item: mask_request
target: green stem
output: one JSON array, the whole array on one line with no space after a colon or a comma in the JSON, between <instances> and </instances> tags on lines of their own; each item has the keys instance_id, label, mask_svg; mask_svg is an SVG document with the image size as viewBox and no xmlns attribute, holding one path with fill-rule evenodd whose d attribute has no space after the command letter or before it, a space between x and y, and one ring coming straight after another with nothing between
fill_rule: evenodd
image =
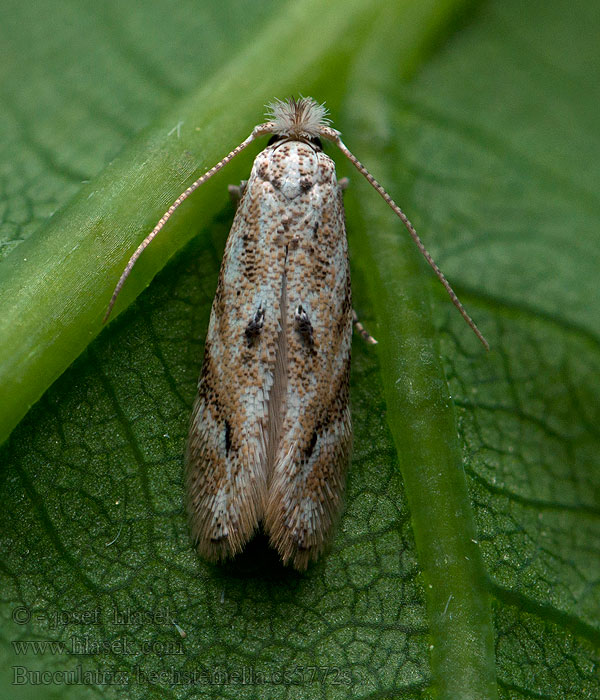
<instances>
[{"instance_id":1,"label":"green stem","mask_svg":"<svg viewBox=\"0 0 600 700\"><path fill-rule=\"evenodd\" d=\"M358 223L364 235L351 237L352 261L360 267L376 305L378 326L372 330L378 341L388 420L394 439L411 514L416 544L424 582L431 639L431 664L435 697L451 700L481 700L497 698L492 618L484 567L477 543L453 408L438 351L430 311L429 288L435 279L401 224L376 194L360 184L348 192L349 229ZM389 95L395 91L399 78L413 70L428 47L426 37L407 36L403 43L397 32L397 18L383 17L373 31L374 40L367 43L351 76L349 93L355 96L347 102L345 112L355 127L345 131L345 139L381 183L393 182L394 176L383 164L391 162L389 151L399 153L398 145L393 142L394 122L388 111ZM457 7L452 3L438 4L440 28L447 26L444 10L450 17ZM387 27L395 27L394 39L386 40ZM430 23L430 39L434 38L436 23ZM382 66L376 77L373 73L373 65ZM472 334L466 325L464 334ZM352 204L359 196L360 204Z\"/></svg>"}]
</instances>

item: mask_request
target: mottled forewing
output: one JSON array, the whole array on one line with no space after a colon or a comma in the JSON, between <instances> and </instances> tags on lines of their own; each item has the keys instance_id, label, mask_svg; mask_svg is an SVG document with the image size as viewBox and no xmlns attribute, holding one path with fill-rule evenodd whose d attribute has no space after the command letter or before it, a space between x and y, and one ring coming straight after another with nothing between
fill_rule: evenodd
<instances>
[{"instance_id":1,"label":"mottled forewing","mask_svg":"<svg viewBox=\"0 0 600 700\"><path fill-rule=\"evenodd\" d=\"M270 160L271 179L278 183L282 202L287 208L285 219L286 256L284 282L286 303L282 306L286 361L286 405L273 465L264 524L272 545L278 550L283 561L301 570L318 557L327 543L342 506L346 471L351 447L351 426L349 406L349 383L352 325L351 290L341 189L337 183L334 162L324 154L298 142L292 142L279 149L280 160Z\"/></svg>"},{"instance_id":2,"label":"mottled forewing","mask_svg":"<svg viewBox=\"0 0 600 700\"><path fill-rule=\"evenodd\" d=\"M227 243L209 324L203 365L191 422L186 459L186 498L192 533L200 553L211 560L221 560L238 553L254 532L264 513L269 477L267 470L269 404L277 352L278 322L285 249L277 244L278 226L273 220L264 191L265 183L251 175L240 202Z\"/></svg>"}]
</instances>

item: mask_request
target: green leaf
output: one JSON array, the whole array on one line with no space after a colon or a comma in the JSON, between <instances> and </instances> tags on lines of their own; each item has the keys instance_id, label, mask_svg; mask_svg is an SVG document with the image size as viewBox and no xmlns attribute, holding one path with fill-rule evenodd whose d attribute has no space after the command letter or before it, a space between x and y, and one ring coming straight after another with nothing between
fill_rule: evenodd
<instances>
[{"instance_id":1,"label":"green leaf","mask_svg":"<svg viewBox=\"0 0 600 700\"><path fill-rule=\"evenodd\" d=\"M0 651L3 697L106 697L151 698L224 697L591 698L600 696L598 660L600 342L597 286L598 248L598 16L592 0L573 9L562 0L545 3L492 2L461 16L462 3L253 3L240 12L238 3L71 4L52 0L41 11L8 2L0 9L3 59L0 161L3 165L2 229L7 255L0 268L2 424L6 433L42 393L2 450L2 618ZM123 293L122 311L175 252L185 246L138 300L96 338L107 299L126 259L180 190L246 135L260 118L263 102L294 92L326 99L345 141L404 208L493 347L485 354L392 214L356 172L330 151L352 182L346 196L355 307L380 344L374 349L354 342L352 388L355 449L348 482L347 506L330 553L304 575L282 569L260 537L232 564L209 567L191 551L182 505L182 454L219 262L233 213L224 189L249 171L250 153L191 200L142 258ZM65 644L62 649L14 645L32 640Z\"/></svg>"}]
</instances>

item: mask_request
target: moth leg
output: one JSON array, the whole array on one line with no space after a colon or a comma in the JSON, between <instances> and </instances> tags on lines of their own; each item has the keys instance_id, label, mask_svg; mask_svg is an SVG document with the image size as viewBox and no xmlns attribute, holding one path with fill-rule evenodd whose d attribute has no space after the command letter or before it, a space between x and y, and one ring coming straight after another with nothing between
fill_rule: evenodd
<instances>
[{"instance_id":1,"label":"moth leg","mask_svg":"<svg viewBox=\"0 0 600 700\"><path fill-rule=\"evenodd\" d=\"M375 345L379 342L367 332L362 324L359 320L356 312L353 308L352 313L352 318L354 327L364 340L369 344Z\"/></svg>"},{"instance_id":2,"label":"moth leg","mask_svg":"<svg viewBox=\"0 0 600 700\"><path fill-rule=\"evenodd\" d=\"M232 203L237 207L243 195L247 185L248 180L242 180L239 185L229 185L228 190Z\"/></svg>"},{"instance_id":3,"label":"moth leg","mask_svg":"<svg viewBox=\"0 0 600 700\"><path fill-rule=\"evenodd\" d=\"M343 177L338 181L338 185L342 191L343 191L348 188L350 182L349 178L345 177Z\"/></svg>"}]
</instances>

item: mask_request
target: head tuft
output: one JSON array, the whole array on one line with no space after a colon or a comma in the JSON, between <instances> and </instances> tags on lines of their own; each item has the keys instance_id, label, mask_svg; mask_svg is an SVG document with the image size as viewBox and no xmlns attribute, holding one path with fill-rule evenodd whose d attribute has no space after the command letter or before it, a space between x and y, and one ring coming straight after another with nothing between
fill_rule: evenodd
<instances>
[{"instance_id":1,"label":"head tuft","mask_svg":"<svg viewBox=\"0 0 600 700\"><path fill-rule=\"evenodd\" d=\"M273 122L273 133L294 138L312 138L320 136L322 128L329 126L330 121L327 117L328 112L324 105L318 104L313 98L307 97L298 99L292 98L283 101L277 100L267 105L267 118Z\"/></svg>"}]
</instances>

